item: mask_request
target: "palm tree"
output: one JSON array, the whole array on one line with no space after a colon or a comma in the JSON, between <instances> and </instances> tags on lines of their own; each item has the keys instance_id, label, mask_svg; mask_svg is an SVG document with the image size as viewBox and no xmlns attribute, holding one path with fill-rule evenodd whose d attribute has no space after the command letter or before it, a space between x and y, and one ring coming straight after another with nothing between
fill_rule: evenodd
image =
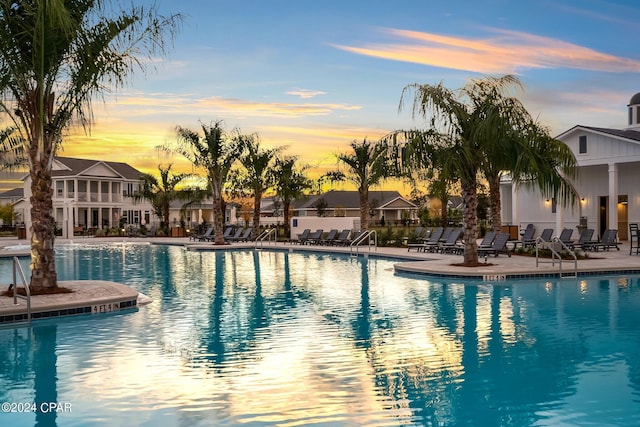
<instances>
[{"instance_id":1,"label":"palm tree","mask_svg":"<svg viewBox=\"0 0 640 427\"><path fill-rule=\"evenodd\" d=\"M440 178L447 180L455 180L460 182L463 201L463 217L464 265L476 265L478 261L476 237L477 233L477 198L478 176L484 160L484 151L487 141L478 136L478 130L487 117L497 112L478 95L475 85L496 85L501 90L511 82L509 78L502 80L489 79L472 81L457 93L446 88L442 85L414 84L404 87L399 107L402 109L405 97L414 92L413 114L422 116L429 121L430 128L425 131L396 132L392 138L396 140L398 136L405 136L407 144L401 152L402 161L408 166L429 166L438 168Z\"/></svg>"},{"instance_id":2,"label":"palm tree","mask_svg":"<svg viewBox=\"0 0 640 427\"><path fill-rule=\"evenodd\" d=\"M502 227L501 217L500 180L503 175L509 174L514 185L526 185L538 187L544 196L558 200L564 205L575 203L579 198L571 180L575 179L577 171L577 162L571 150L563 143L550 137L548 130L536 123L518 99L505 96L496 85L477 85L474 89L481 92L477 95L497 113L487 115L477 132L477 137L487 141L485 152L486 158L482 166L482 172L488 184L491 207L492 224L494 231L500 231ZM520 82L515 79L510 83L518 89L522 88Z\"/></svg>"},{"instance_id":3,"label":"palm tree","mask_svg":"<svg viewBox=\"0 0 640 427\"><path fill-rule=\"evenodd\" d=\"M161 219L160 228L166 233L168 232L170 208L171 204L174 200L181 200L188 201L193 199L195 192L188 189L176 189L184 181L193 175L188 173L171 174L172 165L170 164L165 168L158 164L160 179L153 175L149 174L143 174L141 178L141 188L134 196L134 200L138 201L143 200L149 200L157 217Z\"/></svg>"},{"instance_id":4,"label":"palm tree","mask_svg":"<svg viewBox=\"0 0 640 427\"><path fill-rule=\"evenodd\" d=\"M238 139L230 136L222 127L222 123L218 121L211 125L201 124L203 136L193 131L181 127L177 128L178 139L177 146L168 149L175 151L182 155L196 167L206 171L208 183L212 196L212 201L214 244L226 244L223 236L224 220L224 207L223 190L229 179L229 175L232 167L242 152Z\"/></svg>"},{"instance_id":5,"label":"palm tree","mask_svg":"<svg viewBox=\"0 0 640 427\"><path fill-rule=\"evenodd\" d=\"M312 182L306 177L305 172L308 168L308 166L297 167L298 156L282 156L275 159L273 166L268 173L272 176L268 179L273 183L273 188L276 194L281 200L283 205L284 227L284 234L288 237L290 230L289 217L291 204L293 200L304 197L306 191L312 188Z\"/></svg>"},{"instance_id":6,"label":"palm tree","mask_svg":"<svg viewBox=\"0 0 640 427\"><path fill-rule=\"evenodd\" d=\"M326 177L332 181L341 181L346 180L350 181L357 186L359 196L361 229L368 229L369 225L369 191L370 187L380 184L382 180L388 176L389 172L387 166L387 147L381 143L372 143L365 138L361 143L355 140L349 143L353 153L341 153L337 155L338 164L346 166L346 171L339 170L327 172Z\"/></svg>"},{"instance_id":7,"label":"palm tree","mask_svg":"<svg viewBox=\"0 0 640 427\"><path fill-rule=\"evenodd\" d=\"M236 195L252 195L254 200L252 233L251 237L254 238L258 235L260 225L261 205L262 196L273 184L273 175L270 171L272 168L273 160L282 149L282 147L267 149L261 147L259 138L257 134L245 135L238 134L239 144L242 150L240 161L243 167L235 171L234 178L230 180L232 188Z\"/></svg>"},{"instance_id":8,"label":"palm tree","mask_svg":"<svg viewBox=\"0 0 640 427\"><path fill-rule=\"evenodd\" d=\"M112 87L122 87L135 69L146 70L142 56L149 58L165 51L165 34L173 35L180 18L179 14L166 18L157 14L157 8L133 7L129 10L108 7L107 1L85 0L18 1L0 0L0 108L19 129L25 139L24 150L28 159L31 195L31 285L35 291L58 286L54 258L54 219L52 215L52 186L51 174L54 155L61 144L63 132L74 118L87 129L91 118L91 99Z\"/></svg>"},{"instance_id":9,"label":"palm tree","mask_svg":"<svg viewBox=\"0 0 640 427\"><path fill-rule=\"evenodd\" d=\"M460 181L463 199L464 245L464 264L476 265L478 261L476 240L477 232L478 175L483 172L495 190L500 181L495 179L495 174L506 170L514 173L516 182L536 185L543 191L563 196L563 200L571 201L575 194L568 178L573 171L566 147L551 138L534 123L518 101L505 95L509 90L520 87L520 82L513 75L472 80L461 89L454 92L441 85L415 84L404 87L400 104L401 109L405 97L414 92L413 114L423 116L431 127L425 131L399 131L389 137L397 147L400 140L399 158L404 166L429 166L437 168L444 179ZM559 155L559 159L550 161L549 155ZM550 154L545 153L544 149L550 149ZM499 203L495 209L499 212ZM546 160L549 164L541 165Z\"/></svg>"}]
</instances>

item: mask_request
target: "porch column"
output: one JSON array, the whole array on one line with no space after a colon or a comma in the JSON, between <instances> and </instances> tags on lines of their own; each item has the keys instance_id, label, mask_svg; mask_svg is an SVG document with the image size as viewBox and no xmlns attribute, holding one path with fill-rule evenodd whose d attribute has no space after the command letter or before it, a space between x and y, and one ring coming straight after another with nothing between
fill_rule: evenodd
<instances>
[{"instance_id":1,"label":"porch column","mask_svg":"<svg viewBox=\"0 0 640 427\"><path fill-rule=\"evenodd\" d=\"M512 217L511 224L520 226L519 205L519 201L518 192L513 182L511 182L511 189L512 197L511 203Z\"/></svg>"},{"instance_id":2,"label":"porch column","mask_svg":"<svg viewBox=\"0 0 640 427\"><path fill-rule=\"evenodd\" d=\"M611 162L608 166L608 180L609 188L608 195L609 199L608 208L609 215L608 222L608 228L613 229L618 229L618 213L617 209L618 201L618 169L617 164ZM605 230L600 230L601 233Z\"/></svg>"}]
</instances>

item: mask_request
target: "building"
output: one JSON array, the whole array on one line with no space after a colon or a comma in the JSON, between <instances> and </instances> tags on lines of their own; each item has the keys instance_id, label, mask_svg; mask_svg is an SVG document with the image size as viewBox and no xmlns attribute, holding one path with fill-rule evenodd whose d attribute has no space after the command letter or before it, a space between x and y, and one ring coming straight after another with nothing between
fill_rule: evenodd
<instances>
[{"instance_id":1,"label":"building","mask_svg":"<svg viewBox=\"0 0 640 427\"><path fill-rule=\"evenodd\" d=\"M70 237L75 234L94 231L99 228L105 229L130 225L135 226L152 224L158 222L153 213L151 205L146 201L135 201L132 196L138 191L142 173L125 163L63 157L55 157L52 168L53 212L57 228L61 231L62 237ZM26 230L30 229L31 222L30 215L31 179L28 174L24 179L24 206Z\"/></svg>"},{"instance_id":2,"label":"building","mask_svg":"<svg viewBox=\"0 0 640 427\"><path fill-rule=\"evenodd\" d=\"M311 216L321 216L342 217L360 217L360 210L359 193L355 191L337 191L333 190L323 194L311 196L304 200L296 201L294 205L294 216L302 217ZM383 217L386 224L401 224L405 222L416 222L418 207L414 204L400 195L398 191L369 191L369 204L371 221L381 224Z\"/></svg>"},{"instance_id":3,"label":"building","mask_svg":"<svg viewBox=\"0 0 640 427\"><path fill-rule=\"evenodd\" d=\"M522 227L529 223L535 224L537 230L553 228L557 236L563 228L593 228L599 237L607 228L618 230L618 235L621 240L626 240L628 236L628 224L640 222L640 140L640 93L636 93L631 99L628 105L628 126L624 129L616 129L577 125L555 137L566 144L573 152L579 165L578 176L574 184L579 194L579 201L575 206L562 207L555 200L544 197L537 191L513 187L508 179L501 184L502 207L502 219L504 224L513 224Z\"/></svg>"},{"instance_id":4,"label":"building","mask_svg":"<svg viewBox=\"0 0 640 427\"><path fill-rule=\"evenodd\" d=\"M0 203L4 205L9 204L13 205L14 209L15 217L14 224L3 224L1 225L11 226L23 223L25 217L24 204L24 188L15 188L10 190L0 193Z\"/></svg>"}]
</instances>

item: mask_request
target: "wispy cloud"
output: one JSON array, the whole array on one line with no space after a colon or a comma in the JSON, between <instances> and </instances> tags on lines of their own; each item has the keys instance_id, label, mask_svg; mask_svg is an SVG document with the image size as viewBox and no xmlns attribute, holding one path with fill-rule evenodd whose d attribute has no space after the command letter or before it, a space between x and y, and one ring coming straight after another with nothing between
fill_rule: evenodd
<instances>
[{"instance_id":1,"label":"wispy cloud","mask_svg":"<svg viewBox=\"0 0 640 427\"><path fill-rule=\"evenodd\" d=\"M489 37L482 38L460 37L397 29L385 29L384 32L400 39L401 43L389 43L373 44L361 47L334 45L335 48L362 55L439 67L483 73L517 73L527 69L540 68L567 68L608 72L640 72L640 61L608 54L560 40L522 32L492 28L488 28Z\"/></svg>"},{"instance_id":2,"label":"wispy cloud","mask_svg":"<svg viewBox=\"0 0 640 427\"><path fill-rule=\"evenodd\" d=\"M185 114L187 113L196 115L201 114L209 115L213 112L225 115L237 115L257 117L268 117L281 116L294 117L328 115L337 111L357 111L363 108L359 105L349 105L337 103L314 103L310 102L298 103L276 102L263 102L233 98L216 97L200 98L193 96L179 96L156 94L158 95L147 95L120 97L117 101L118 109L122 111L132 109L131 113L138 116L152 115L165 111L172 114L179 113Z\"/></svg>"},{"instance_id":3,"label":"wispy cloud","mask_svg":"<svg viewBox=\"0 0 640 427\"><path fill-rule=\"evenodd\" d=\"M325 95L326 93L327 92L319 91L313 91L305 89L296 89L291 91L285 92L289 95L297 96L301 98L302 99L308 99L313 98L320 95Z\"/></svg>"},{"instance_id":4,"label":"wispy cloud","mask_svg":"<svg viewBox=\"0 0 640 427\"><path fill-rule=\"evenodd\" d=\"M246 114L250 114L256 116L304 116L327 115L337 110L344 111L356 111L361 109L362 107L358 105L352 105L325 103L306 103L298 104L294 103L272 102L258 102L254 101L228 98L213 97L199 100L198 105L208 108L217 108L225 111Z\"/></svg>"}]
</instances>

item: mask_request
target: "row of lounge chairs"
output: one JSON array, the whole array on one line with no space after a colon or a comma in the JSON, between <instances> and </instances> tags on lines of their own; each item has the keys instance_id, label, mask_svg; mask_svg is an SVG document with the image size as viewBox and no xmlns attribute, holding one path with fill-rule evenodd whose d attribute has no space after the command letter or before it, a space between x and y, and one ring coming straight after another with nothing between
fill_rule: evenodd
<instances>
[{"instance_id":1,"label":"row of lounge chairs","mask_svg":"<svg viewBox=\"0 0 640 427\"><path fill-rule=\"evenodd\" d=\"M587 228L582 231L577 241L572 239L573 229L563 229L558 237L559 241L572 250L579 249L583 251L589 251L608 250L613 247L620 251L617 239L617 230L613 229L608 229L604 231L601 240L593 240L594 229ZM523 248L534 246L537 241L549 242L553 240L553 229L544 229L538 238L534 238L535 232L535 227L530 223L525 230L520 241L514 241L514 245L522 244Z\"/></svg>"},{"instance_id":2,"label":"row of lounge chairs","mask_svg":"<svg viewBox=\"0 0 640 427\"><path fill-rule=\"evenodd\" d=\"M223 233L223 237L226 242L246 242L252 239L251 238L253 227L248 227L244 229L241 226L236 229L232 226L225 228ZM190 240L199 241L212 241L215 239L215 235L213 233L213 227L209 227L204 233L200 234L194 234L190 236Z\"/></svg>"},{"instance_id":3,"label":"row of lounge chairs","mask_svg":"<svg viewBox=\"0 0 640 427\"><path fill-rule=\"evenodd\" d=\"M336 229L331 230L325 234L324 229L318 229L312 233L310 229L306 229L295 239L291 240L291 244L310 245L322 245L343 246L347 246L349 245L360 236L363 231L358 231L352 235L351 229L344 229L340 231Z\"/></svg>"}]
</instances>

